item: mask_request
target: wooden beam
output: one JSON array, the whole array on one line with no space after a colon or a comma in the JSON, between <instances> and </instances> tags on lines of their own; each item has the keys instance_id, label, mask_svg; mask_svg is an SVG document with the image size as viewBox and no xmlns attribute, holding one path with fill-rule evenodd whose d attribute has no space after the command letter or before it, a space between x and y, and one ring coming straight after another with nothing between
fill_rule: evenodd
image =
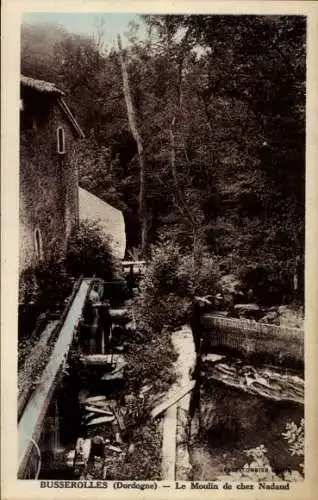
<instances>
[{"instance_id":1,"label":"wooden beam","mask_svg":"<svg viewBox=\"0 0 318 500\"><path fill-rule=\"evenodd\" d=\"M23 477L23 473L29 457L33 444L33 440L37 442L41 434L46 413L57 385L58 380L58 376L68 355L71 344L82 314L82 312L91 284L92 278L83 279L70 307L62 325L52 353L42 374L39 384L32 394L26 406L19 422L18 431L19 456L18 463L18 477Z\"/></svg>"},{"instance_id":2,"label":"wooden beam","mask_svg":"<svg viewBox=\"0 0 318 500\"><path fill-rule=\"evenodd\" d=\"M196 382L195 380L191 380L188 384L183 387L179 387L178 389L162 402L153 409L151 413L152 418L155 418L159 416L165 411L180 400L194 388Z\"/></svg>"},{"instance_id":3,"label":"wooden beam","mask_svg":"<svg viewBox=\"0 0 318 500\"><path fill-rule=\"evenodd\" d=\"M119 354L92 354L90 355L86 355L82 357L84 363L89 366L106 366L112 364L115 368L118 364L120 366L125 364L125 359L123 355Z\"/></svg>"}]
</instances>

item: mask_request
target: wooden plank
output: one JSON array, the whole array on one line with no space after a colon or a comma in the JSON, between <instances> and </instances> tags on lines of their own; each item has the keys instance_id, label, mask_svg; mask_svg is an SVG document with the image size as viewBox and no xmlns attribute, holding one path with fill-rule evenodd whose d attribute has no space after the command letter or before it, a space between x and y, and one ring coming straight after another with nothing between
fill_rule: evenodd
<instances>
[{"instance_id":1,"label":"wooden plank","mask_svg":"<svg viewBox=\"0 0 318 500\"><path fill-rule=\"evenodd\" d=\"M32 394L26 406L19 422L18 433L19 455L18 465L19 469L18 473L18 477L23 477L23 471L28 459L29 454L33 446L32 440L38 441L41 432L44 419L57 383L58 375L68 354L73 338L75 332L81 317L86 298L89 291L92 279L83 279L70 307L62 325L52 353L36 389Z\"/></svg>"},{"instance_id":2,"label":"wooden plank","mask_svg":"<svg viewBox=\"0 0 318 500\"><path fill-rule=\"evenodd\" d=\"M102 416L104 417L99 417L89 421L89 422L86 423L87 426L97 425L107 423L112 423L115 419L115 417L113 416Z\"/></svg>"},{"instance_id":3,"label":"wooden plank","mask_svg":"<svg viewBox=\"0 0 318 500\"><path fill-rule=\"evenodd\" d=\"M18 410L18 418L20 418L22 414L33 386L34 380L36 375L37 366L41 363L41 359L45 353L48 354L47 350L50 342L53 343L52 339L55 337L56 329L59 324L59 320L48 320L48 321L39 339L36 344L36 348L33 348L25 359L23 368L19 371L18 378L21 383L19 383Z\"/></svg>"},{"instance_id":4,"label":"wooden plank","mask_svg":"<svg viewBox=\"0 0 318 500\"><path fill-rule=\"evenodd\" d=\"M109 313L111 318L114 320L121 320L119 319L125 320L129 320L130 318L130 313L128 309L109 309Z\"/></svg>"},{"instance_id":5,"label":"wooden plank","mask_svg":"<svg viewBox=\"0 0 318 500\"><path fill-rule=\"evenodd\" d=\"M117 365L121 365L125 363L125 359L123 355L119 354L89 354L91 355L87 355L83 356L83 360L88 366L93 365L99 366L103 366L112 364L116 366Z\"/></svg>"},{"instance_id":6,"label":"wooden plank","mask_svg":"<svg viewBox=\"0 0 318 500\"><path fill-rule=\"evenodd\" d=\"M101 378L102 381L106 381L123 380L124 378L123 369L121 368L120 370L116 370L116 372L105 373Z\"/></svg>"},{"instance_id":7,"label":"wooden plank","mask_svg":"<svg viewBox=\"0 0 318 500\"><path fill-rule=\"evenodd\" d=\"M177 425L177 405L173 404L166 412L164 416L163 427L162 457L161 466L161 476L164 481L175 481L176 461L176 447Z\"/></svg>"},{"instance_id":8,"label":"wooden plank","mask_svg":"<svg viewBox=\"0 0 318 500\"><path fill-rule=\"evenodd\" d=\"M118 407L116 402L114 401L108 403L109 407L113 413L117 421L120 431L124 431L126 428L123 416L120 414L120 410Z\"/></svg>"},{"instance_id":9,"label":"wooden plank","mask_svg":"<svg viewBox=\"0 0 318 500\"><path fill-rule=\"evenodd\" d=\"M191 380L188 384L183 387L180 387L174 391L174 393L154 408L151 412L151 414L152 418L156 418L166 410L176 403L192 390L193 390L194 387L196 382L195 380Z\"/></svg>"},{"instance_id":10,"label":"wooden plank","mask_svg":"<svg viewBox=\"0 0 318 500\"><path fill-rule=\"evenodd\" d=\"M135 261L122 261L123 268L124 267L128 267L132 265L145 265L146 263L146 261L144 260L137 261L139 260Z\"/></svg>"},{"instance_id":11,"label":"wooden plank","mask_svg":"<svg viewBox=\"0 0 318 500\"><path fill-rule=\"evenodd\" d=\"M104 415L113 416L111 412L106 410L99 407L91 406L85 406L85 411L95 413Z\"/></svg>"},{"instance_id":12,"label":"wooden plank","mask_svg":"<svg viewBox=\"0 0 318 500\"><path fill-rule=\"evenodd\" d=\"M107 401L107 397L104 395L97 395L99 396L95 396L87 397L84 401L85 404L93 404L97 403L106 402Z\"/></svg>"}]
</instances>

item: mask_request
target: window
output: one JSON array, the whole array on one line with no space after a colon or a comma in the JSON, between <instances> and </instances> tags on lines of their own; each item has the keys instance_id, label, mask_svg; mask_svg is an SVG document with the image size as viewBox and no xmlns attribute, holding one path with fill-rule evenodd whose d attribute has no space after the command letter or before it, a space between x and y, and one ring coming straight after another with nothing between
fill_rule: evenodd
<instances>
[{"instance_id":1,"label":"window","mask_svg":"<svg viewBox=\"0 0 318 500\"><path fill-rule=\"evenodd\" d=\"M64 130L62 127L58 127L57 132L57 150L58 154L64 154L65 152L65 137Z\"/></svg>"},{"instance_id":2,"label":"window","mask_svg":"<svg viewBox=\"0 0 318 500\"><path fill-rule=\"evenodd\" d=\"M43 260L43 252L42 239L40 229L36 228L34 232L34 238L36 255L39 260Z\"/></svg>"}]
</instances>

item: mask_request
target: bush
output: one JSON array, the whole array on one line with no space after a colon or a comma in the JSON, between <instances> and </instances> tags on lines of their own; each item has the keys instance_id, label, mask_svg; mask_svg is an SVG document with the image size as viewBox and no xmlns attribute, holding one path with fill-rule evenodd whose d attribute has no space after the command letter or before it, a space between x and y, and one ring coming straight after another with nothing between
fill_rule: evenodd
<instances>
[{"instance_id":1,"label":"bush","mask_svg":"<svg viewBox=\"0 0 318 500\"><path fill-rule=\"evenodd\" d=\"M197 296L210 296L210 300L213 304L215 296L219 292L221 292L220 281L221 276L219 266L218 264L212 256L208 254L202 254L199 265L194 264L192 256L186 256L182 258L177 271L178 280L183 283L187 283L187 291L192 300Z\"/></svg>"},{"instance_id":2,"label":"bush","mask_svg":"<svg viewBox=\"0 0 318 500\"><path fill-rule=\"evenodd\" d=\"M38 312L57 306L64 303L64 301L71 292L74 281L70 275L66 271L63 261L59 261L52 258L51 260L39 263L38 265L28 269L23 272L20 277L19 288L19 303L32 303L36 305Z\"/></svg>"},{"instance_id":3,"label":"bush","mask_svg":"<svg viewBox=\"0 0 318 500\"><path fill-rule=\"evenodd\" d=\"M161 479L161 450L162 446L161 437L155 422L151 421L134 429L131 441L134 445L134 451L126 456L124 463L120 462L118 464L113 463L109 466L108 477L111 480L119 480L152 481Z\"/></svg>"},{"instance_id":4,"label":"bush","mask_svg":"<svg viewBox=\"0 0 318 500\"><path fill-rule=\"evenodd\" d=\"M238 270L238 278L242 281L245 292L251 289L254 292L256 300L260 305L271 306L278 303L282 303L284 297L290 300L292 296L292 290L290 280L287 275L283 272L279 262L263 263L254 262L250 264L240 266Z\"/></svg>"},{"instance_id":5,"label":"bush","mask_svg":"<svg viewBox=\"0 0 318 500\"><path fill-rule=\"evenodd\" d=\"M153 393L166 392L175 381L176 377L172 367L177 358L171 340L169 331L162 331L158 334L154 334L149 331L146 339L142 342L131 341L126 357L127 364L125 370L129 389L136 394L142 386L151 383Z\"/></svg>"},{"instance_id":6,"label":"bush","mask_svg":"<svg viewBox=\"0 0 318 500\"><path fill-rule=\"evenodd\" d=\"M179 271L181 260L179 247L171 243L164 243L153 249L153 257L151 262L147 269L143 278L140 283L140 293L135 305L136 307L136 314L140 330L145 331L160 332L165 325L174 327L182 324L190 319L191 313L192 300L190 291L191 285L187 274Z\"/></svg>"},{"instance_id":7,"label":"bush","mask_svg":"<svg viewBox=\"0 0 318 500\"><path fill-rule=\"evenodd\" d=\"M292 455L296 455L302 457L304 456L305 437L304 434L304 424L305 422L303 417L298 425L294 422L290 422L286 424L286 428L284 433L282 433L283 438L286 440L289 445L289 450ZM301 463L300 466L303 472L304 468L304 463Z\"/></svg>"},{"instance_id":8,"label":"bush","mask_svg":"<svg viewBox=\"0 0 318 500\"><path fill-rule=\"evenodd\" d=\"M106 281L111 281L118 277L118 269L116 261L111 251L110 242L105 236L98 223L87 221L82 221L72 232L69 238L66 259L66 267L68 272L74 276L78 277L83 274L87 277L91 277L96 275Z\"/></svg>"}]
</instances>

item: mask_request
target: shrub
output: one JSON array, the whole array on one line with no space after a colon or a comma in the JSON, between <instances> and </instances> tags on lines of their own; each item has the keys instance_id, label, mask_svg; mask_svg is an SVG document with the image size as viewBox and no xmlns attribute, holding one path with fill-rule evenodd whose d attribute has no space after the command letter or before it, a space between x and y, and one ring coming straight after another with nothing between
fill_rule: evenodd
<instances>
[{"instance_id":1,"label":"shrub","mask_svg":"<svg viewBox=\"0 0 318 500\"><path fill-rule=\"evenodd\" d=\"M193 261L193 257L189 255L182 258L177 271L178 280L183 283L187 283L186 287L189 296L193 300L195 296L204 296L209 295L212 304L217 293L221 291L220 284L220 280L221 276L219 266L215 259L210 254L203 254L200 259L199 265L196 265Z\"/></svg>"},{"instance_id":2,"label":"shrub","mask_svg":"<svg viewBox=\"0 0 318 500\"><path fill-rule=\"evenodd\" d=\"M136 309L136 314L140 330L145 331L160 332L165 325L176 326L182 324L190 319L192 300L190 294L191 287L188 277L186 273L179 273L180 261L180 251L178 246L168 243L164 243L153 249L153 257L140 284L140 293L135 305Z\"/></svg>"},{"instance_id":3,"label":"shrub","mask_svg":"<svg viewBox=\"0 0 318 500\"><path fill-rule=\"evenodd\" d=\"M175 382L175 374L172 368L173 363L176 361L177 357L172 344L169 332L164 330L154 335L150 330L144 342L131 341L129 349L126 355L126 369L127 383L130 389L136 394L143 384L152 383L152 392L164 392L168 390L171 385Z\"/></svg>"},{"instance_id":4,"label":"shrub","mask_svg":"<svg viewBox=\"0 0 318 500\"><path fill-rule=\"evenodd\" d=\"M260 445L248 450L244 450L245 455L253 462L249 463L246 463L241 472L235 475L245 480L264 481L277 481L281 480L288 481L296 481L303 480L303 475L297 470L287 471L287 470L282 473L282 477L274 472L267 455L267 450L264 445ZM299 425L294 422L290 422L286 424L285 432L282 433L282 436L289 445L289 451L291 455L304 456L304 419L302 418ZM300 468L303 473L304 464L300 462Z\"/></svg>"},{"instance_id":5,"label":"shrub","mask_svg":"<svg viewBox=\"0 0 318 500\"><path fill-rule=\"evenodd\" d=\"M54 307L64 303L64 301L71 292L74 281L70 275L66 271L63 261L51 258L51 260L39 263L38 265L28 269L21 274L19 285L19 301L22 303L33 303L37 305L37 310L40 311Z\"/></svg>"},{"instance_id":6,"label":"shrub","mask_svg":"<svg viewBox=\"0 0 318 500\"><path fill-rule=\"evenodd\" d=\"M111 480L146 480L150 481L156 480L160 480L161 470L161 450L162 446L160 433L159 433L155 422L151 421L133 430L132 441L134 444L134 449L132 453L127 454L124 462L114 463L110 464L107 477Z\"/></svg>"},{"instance_id":7,"label":"shrub","mask_svg":"<svg viewBox=\"0 0 318 500\"><path fill-rule=\"evenodd\" d=\"M118 277L118 270L116 261L112 253L110 245L110 240L106 238L98 223L87 221L82 221L72 232L69 238L66 259L66 267L69 273L77 277L84 274L87 278L95 275L107 281L111 281Z\"/></svg>"},{"instance_id":8,"label":"shrub","mask_svg":"<svg viewBox=\"0 0 318 500\"><path fill-rule=\"evenodd\" d=\"M254 292L257 302L262 305L270 306L282 302L284 296L285 297L290 298L292 293L290 282L287 275L282 271L282 267L279 262L262 263L255 262L241 265L238 270L238 276L242 283L246 293L250 288Z\"/></svg>"},{"instance_id":9,"label":"shrub","mask_svg":"<svg viewBox=\"0 0 318 500\"><path fill-rule=\"evenodd\" d=\"M289 450L291 455L295 455L303 457L304 455L304 418L302 418L299 426L294 422L290 422L286 424L286 428L284 433L282 433L283 438L286 440L289 445ZM305 465L302 463L300 465L303 471Z\"/></svg>"}]
</instances>

